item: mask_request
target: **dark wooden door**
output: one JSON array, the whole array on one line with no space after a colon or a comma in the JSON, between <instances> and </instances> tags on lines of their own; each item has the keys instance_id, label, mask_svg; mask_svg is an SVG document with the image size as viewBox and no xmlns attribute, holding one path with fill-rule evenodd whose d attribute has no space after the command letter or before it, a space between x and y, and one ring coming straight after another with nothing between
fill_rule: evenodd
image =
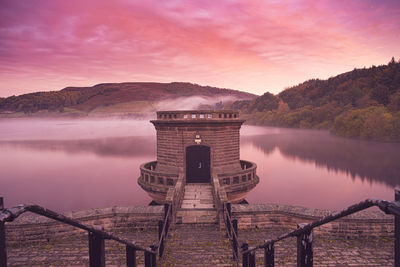
<instances>
[{"instance_id":1,"label":"dark wooden door","mask_svg":"<svg viewBox=\"0 0 400 267\"><path fill-rule=\"evenodd\" d=\"M201 145L193 145L195 146L190 146L186 148L186 183L206 183L210 182L211 178L210 171L210 147Z\"/></svg>"}]
</instances>

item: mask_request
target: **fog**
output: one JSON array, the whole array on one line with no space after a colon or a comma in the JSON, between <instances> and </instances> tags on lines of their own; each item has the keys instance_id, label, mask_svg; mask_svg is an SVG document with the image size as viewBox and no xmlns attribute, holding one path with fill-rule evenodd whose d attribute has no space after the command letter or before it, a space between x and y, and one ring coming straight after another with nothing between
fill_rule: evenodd
<instances>
[{"instance_id":1,"label":"fog","mask_svg":"<svg viewBox=\"0 0 400 267\"><path fill-rule=\"evenodd\" d=\"M19 140L69 140L92 139L137 136L144 136L155 135L155 130L152 124L147 120L111 119L26 119L9 119L5 120L0 120L0 141Z\"/></svg>"},{"instance_id":2,"label":"fog","mask_svg":"<svg viewBox=\"0 0 400 267\"><path fill-rule=\"evenodd\" d=\"M157 110L163 110L161 111L172 110L192 110L201 109L205 106L210 106L211 109L214 109L215 105L219 102L231 102L237 100L237 98L232 96L217 96L213 97L199 96L192 96L190 97L181 97L173 99L168 99L161 101L157 104Z\"/></svg>"}]
</instances>

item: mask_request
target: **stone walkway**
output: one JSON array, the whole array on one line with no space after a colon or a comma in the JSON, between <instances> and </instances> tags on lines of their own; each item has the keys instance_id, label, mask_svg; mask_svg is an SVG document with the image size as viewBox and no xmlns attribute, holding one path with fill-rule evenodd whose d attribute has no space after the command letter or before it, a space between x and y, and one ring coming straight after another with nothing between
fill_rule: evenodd
<instances>
[{"instance_id":1,"label":"stone walkway","mask_svg":"<svg viewBox=\"0 0 400 267\"><path fill-rule=\"evenodd\" d=\"M16 244L11 242L7 244L8 262L8 266L89 266L88 238L86 233L82 233L68 238L55 239L48 242L44 241L40 242L27 242ZM105 240L106 266L126 266L125 246L110 240ZM145 230L147 231L127 232L122 232L114 233L119 236L123 236L130 240L137 241L137 244L147 246L152 243L156 244L158 235L156 230ZM137 251L138 266L144 266L144 253Z\"/></svg>"},{"instance_id":2,"label":"stone walkway","mask_svg":"<svg viewBox=\"0 0 400 267\"><path fill-rule=\"evenodd\" d=\"M319 235L315 235L313 244L314 250L314 266L393 266L394 250L393 245L395 240L384 238L358 239L336 238L331 236L327 237ZM296 238L290 238L279 242L275 246L275 266L296 266L297 257L297 242ZM263 229L253 229L249 230L239 230L239 240L240 244L245 241L248 242L250 247L258 245L265 239L274 238L290 230L288 229L273 230ZM256 257L256 266L263 266L263 250L257 250Z\"/></svg>"},{"instance_id":3,"label":"stone walkway","mask_svg":"<svg viewBox=\"0 0 400 267\"><path fill-rule=\"evenodd\" d=\"M234 266L232 259L232 252L227 238L225 238L224 232L220 231L217 225L206 225L182 224L172 231L166 245L166 252L162 266Z\"/></svg>"}]
</instances>

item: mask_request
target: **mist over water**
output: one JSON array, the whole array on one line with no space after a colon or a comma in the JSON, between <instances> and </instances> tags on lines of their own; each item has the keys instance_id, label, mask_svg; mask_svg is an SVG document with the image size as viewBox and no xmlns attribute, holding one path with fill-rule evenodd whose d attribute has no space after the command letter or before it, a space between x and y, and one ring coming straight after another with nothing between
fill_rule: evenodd
<instances>
[{"instance_id":1,"label":"mist over water","mask_svg":"<svg viewBox=\"0 0 400 267\"><path fill-rule=\"evenodd\" d=\"M156 132L150 121L120 120L17 120L0 120L0 195L4 197L7 207L23 203L36 203L58 211L73 210L120 205L147 205L151 200L137 184L140 164L156 159ZM370 197L389 199L393 199L393 188L400 185L400 165L397 161L400 157L400 144L368 142L335 137L324 131L286 129L270 127L243 126L241 130L241 159L253 161L257 164L260 183L248 196L247 200L251 203L280 203L330 209L338 209Z\"/></svg>"}]
</instances>

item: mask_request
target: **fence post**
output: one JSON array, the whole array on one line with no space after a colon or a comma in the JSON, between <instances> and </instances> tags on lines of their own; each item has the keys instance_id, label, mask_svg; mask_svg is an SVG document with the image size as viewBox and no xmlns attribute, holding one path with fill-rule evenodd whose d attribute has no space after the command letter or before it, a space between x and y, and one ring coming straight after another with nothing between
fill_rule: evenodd
<instances>
[{"instance_id":1,"label":"fence post","mask_svg":"<svg viewBox=\"0 0 400 267\"><path fill-rule=\"evenodd\" d=\"M231 226L229 221L231 217L231 203L226 203L226 208L227 214L226 218L224 218L226 225L228 233L228 237L230 237L232 235L231 230L232 232Z\"/></svg>"},{"instance_id":2,"label":"fence post","mask_svg":"<svg viewBox=\"0 0 400 267\"><path fill-rule=\"evenodd\" d=\"M269 243L265 246L264 251L264 267L274 267L274 243ZM265 243L269 242L269 240L265 240Z\"/></svg>"},{"instance_id":3,"label":"fence post","mask_svg":"<svg viewBox=\"0 0 400 267\"><path fill-rule=\"evenodd\" d=\"M304 232L298 236L297 237L297 266L300 267L312 267L313 265L313 248L312 244L313 238L312 230L311 230ZM302 224L298 224L298 228L302 228L307 223L300 223Z\"/></svg>"},{"instance_id":4,"label":"fence post","mask_svg":"<svg viewBox=\"0 0 400 267\"><path fill-rule=\"evenodd\" d=\"M145 257L145 267L156 267L156 253L152 253L145 251L144 255ZM152 245L150 245L150 249L154 252L156 251L157 247L158 246Z\"/></svg>"},{"instance_id":5,"label":"fence post","mask_svg":"<svg viewBox=\"0 0 400 267\"><path fill-rule=\"evenodd\" d=\"M91 232L88 232L89 242L89 259L90 267L104 267L105 265L105 242L103 238L99 235ZM98 227L99 229L103 230L103 227Z\"/></svg>"},{"instance_id":6,"label":"fence post","mask_svg":"<svg viewBox=\"0 0 400 267\"><path fill-rule=\"evenodd\" d=\"M256 251L251 251L249 254L249 267L256 267L256 263L255 258Z\"/></svg>"},{"instance_id":7,"label":"fence post","mask_svg":"<svg viewBox=\"0 0 400 267\"><path fill-rule=\"evenodd\" d=\"M5 224L4 222L0 222L0 267L7 267L7 254L6 247ZM0 213L4 208L4 206L3 197L0 197Z\"/></svg>"},{"instance_id":8,"label":"fence post","mask_svg":"<svg viewBox=\"0 0 400 267\"><path fill-rule=\"evenodd\" d=\"M126 263L127 267L135 267L137 266L136 261L136 249L132 248L134 247L126 246Z\"/></svg>"},{"instance_id":9,"label":"fence post","mask_svg":"<svg viewBox=\"0 0 400 267\"><path fill-rule=\"evenodd\" d=\"M154 253L150 255L151 259L151 267L157 267L156 257L157 255L158 254ZM157 250L157 246L155 245L151 245L150 247L153 252L155 252Z\"/></svg>"},{"instance_id":10,"label":"fence post","mask_svg":"<svg viewBox=\"0 0 400 267\"><path fill-rule=\"evenodd\" d=\"M238 258L238 239L237 241L238 233L238 223L237 219L233 219L232 222L233 230L234 234L232 234L233 240L234 257L234 258Z\"/></svg>"},{"instance_id":11,"label":"fence post","mask_svg":"<svg viewBox=\"0 0 400 267\"><path fill-rule=\"evenodd\" d=\"M244 252L247 251L248 249L248 243L244 242L241 247L242 251L244 251L243 253L242 254L242 267L249 267L249 253L247 252Z\"/></svg>"},{"instance_id":12,"label":"fence post","mask_svg":"<svg viewBox=\"0 0 400 267\"><path fill-rule=\"evenodd\" d=\"M394 266L398 267L399 265L400 267L400 216L396 216L395 214L395 247L394 245L395 253ZM400 190L396 189L395 192L395 201L398 202L396 201L400 202Z\"/></svg>"}]
</instances>

